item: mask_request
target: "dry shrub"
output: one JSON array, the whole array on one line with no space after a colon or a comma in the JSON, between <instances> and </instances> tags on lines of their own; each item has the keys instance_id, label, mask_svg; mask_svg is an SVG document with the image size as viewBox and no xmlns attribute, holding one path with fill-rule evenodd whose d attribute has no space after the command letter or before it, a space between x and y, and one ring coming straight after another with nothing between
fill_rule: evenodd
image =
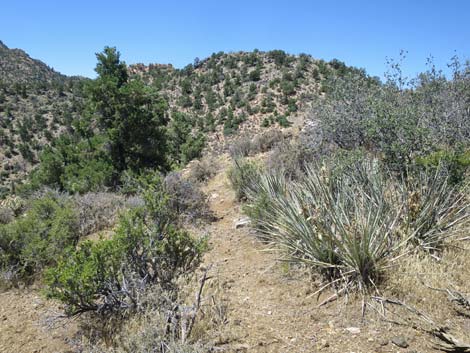
<instances>
[{"instance_id":1,"label":"dry shrub","mask_svg":"<svg viewBox=\"0 0 470 353\"><path fill-rule=\"evenodd\" d=\"M206 182L216 174L218 170L218 165L217 161L214 156L210 155L205 155L202 159L193 161L191 164L188 177L189 180L194 183Z\"/></svg>"},{"instance_id":2,"label":"dry shrub","mask_svg":"<svg viewBox=\"0 0 470 353\"><path fill-rule=\"evenodd\" d=\"M14 212L9 208L4 207L0 207L0 224L7 224L11 222L14 218Z\"/></svg>"},{"instance_id":3,"label":"dry shrub","mask_svg":"<svg viewBox=\"0 0 470 353\"><path fill-rule=\"evenodd\" d=\"M266 152L270 150L283 141L284 137L283 133L278 130L270 130L258 135L253 137L247 136L243 136L234 141L229 147L229 152L232 158L239 158Z\"/></svg>"},{"instance_id":4,"label":"dry shrub","mask_svg":"<svg viewBox=\"0 0 470 353\"><path fill-rule=\"evenodd\" d=\"M247 136L242 136L234 141L229 147L229 153L232 158L239 158L248 156L253 152L252 149L252 141L251 137Z\"/></svg>"},{"instance_id":5,"label":"dry shrub","mask_svg":"<svg viewBox=\"0 0 470 353\"><path fill-rule=\"evenodd\" d=\"M134 315L103 326L102 322L93 317L84 322L83 331L84 335L83 339L84 352L95 353L153 352L164 353L200 353L210 351L209 347L197 342L193 342L187 337L182 337L182 333L187 327L190 317L188 308L175 300L170 293L164 293L156 286L141 298L143 304L142 311Z\"/></svg>"},{"instance_id":6,"label":"dry shrub","mask_svg":"<svg viewBox=\"0 0 470 353\"><path fill-rule=\"evenodd\" d=\"M179 172L172 172L167 175L164 180L164 187L170 198L168 206L172 209L172 211L181 216L184 221L188 221L203 220L208 221L212 219L213 215L209 207L206 195L194 184L190 181L183 178Z\"/></svg>"},{"instance_id":7,"label":"dry shrub","mask_svg":"<svg viewBox=\"0 0 470 353\"><path fill-rule=\"evenodd\" d=\"M307 148L297 141L292 142L288 141L283 141L274 148L268 156L266 163L266 169L269 171L273 171L277 172L282 171L288 178L295 179L299 179L304 175L306 170L305 166L316 158L313 150Z\"/></svg>"},{"instance_id":8,"label":"dry shrub","mask_svg":"<svg viewBox=\"0 0 470 353\"><path fill-rule=\"evenodd\" d=\"M283 141L285 136L281 131L277 130L269 130L260 135L255 136L252 141L253 150L257 152L266 152L270 150Z\"/></svg>"},{"instance_id":9,"label":"dry shrub","mask_svg":"<svg viewBox=\"0 0 470 353\"><path fill-rule=\"evenodd\" d=\"M441 325L449 327L455 335L464 338L468 338L468 318L470 314L470 308L465 308L453 301L447 290L456 291L470 298L470 290L468 286L470 282L470 243L466 242L452 243L457 246L448 248L442 253L439 261L422 253L416 253L402 258L392 267L387 271L386 280L383 287L383 295L392 298L397 298L412 307L431 316L433 320ZM409 319L416 322L416 316Z\"/></svg>"},{"instance_id":10,"label":"dry shrub","mask_svg":"<svg viewBox=\"0 0 470 353\"><path fill-rule=\"evenodd\" d=\"M103 192L92 192L81 195L77 195L73 197L75 208L78 214L80 231L80 235L83 236L103 230L113 226L116 222L120 212L126 209L135 207L143 204L143 201L137 197L126 197L120 194Z\"/></svg>"}]
</instances>

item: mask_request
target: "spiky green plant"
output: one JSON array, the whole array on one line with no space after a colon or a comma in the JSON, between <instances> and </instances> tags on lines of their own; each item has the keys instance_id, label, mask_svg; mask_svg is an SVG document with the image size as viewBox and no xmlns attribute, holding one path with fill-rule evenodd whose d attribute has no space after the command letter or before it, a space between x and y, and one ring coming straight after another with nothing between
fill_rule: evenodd
<instances>
[{"instance_id":1,"label":"spiky green plant","mask_svg":"<svg viewBox=\"0 0 470 353\"><path fill-rule=\"evenodd\" d=\"M236 193L237 200L242 200L246 199L246 195L248 191L256 182L260 175L260 169L256 163L243 159L235 159L233 167L228 171L228 178L232 186Z\"/></svg>"},{"instance_id":2,"label":"spiky green plant","mask_svg":"<svg viewBox=\"0 0 470 353\"><path fill-rule=\"evenodd\" d=\"M450 184L449 176L443 173L442 168L438 168L433 172L426 171L420 172L406 180L404 184L402 193L404 199L405 211L403 222L404 232L410 241L426 250L436 250L440 248L445 240L453 235L458 228L457 226L467 220L470 216L468 194L468 183L460 187Z\"/></svg>"},{"instance_id":3,"label":"spiky green plant","mask_svg":"<svg viewBox=\"0 0 470 353\"><path fill-rule=\"evenodd\" d=\"M332 166L327 164L309 166L304 179L298 182L287 184L283 178L278 175L262 175L253 193L248 193L250 204L247 208L252 211L258 210L257 218L254 224L260 229L268 240L284 249L290 260L306 263L320 270L328 281L341 282L347 286L354 286L361 290L374 285L379 278L390 254L397 246L394 235L401 208L390 204L396 200L388 196L392 187L376 164L366 161L339 174L334 175Z\"/></svg>"}]
</instances>

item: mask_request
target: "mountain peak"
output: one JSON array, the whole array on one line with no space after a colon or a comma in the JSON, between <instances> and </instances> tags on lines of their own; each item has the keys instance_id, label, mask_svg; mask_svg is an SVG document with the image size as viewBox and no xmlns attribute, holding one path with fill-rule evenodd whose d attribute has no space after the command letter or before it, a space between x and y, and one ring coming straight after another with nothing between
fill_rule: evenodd
<instances>
[{"instance_id":1,"label":"mountain peak","mask_svg":"<svg viewBox=\"0 0 470 353\"><path fill-rule=\"evenodd\" d=\"M55 71L43 62L39 60L31 58L26 52L20 49L9 49L0 39L0 76L3 83L12 84L18 83L25 84L49 83L64 79L63 75Z\"/></svg>"}]
</instances>

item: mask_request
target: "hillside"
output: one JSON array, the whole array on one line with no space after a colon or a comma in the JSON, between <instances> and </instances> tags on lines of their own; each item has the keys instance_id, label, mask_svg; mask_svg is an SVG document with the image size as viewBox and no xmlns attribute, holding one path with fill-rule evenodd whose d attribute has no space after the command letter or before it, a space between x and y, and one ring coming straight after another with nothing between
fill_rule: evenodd
<instances>
[{"instance_id":1,"label":"hillside","mask_svg":"<svg viewBox=\"0 0 470 353\"><path fill-rule=\"evenodd\" d=\"M10 49L0 40L0 73L1 81L5 84L49 84L58 81L65 80L65 76L55 71L44 63L39 60L31 58L27 53L20 49Z\"/></svg>"},{"instance_id":2,"label":"hillside","mask_svg":"<svg viewBox=\"0 0 470 353\"><path fill-rule=\"evenodd\" d=\"M192 136L201 136L211 148L223 148L231 137L238 133L253 135L266 128L281 128L289 126L294 122L301 123L305 114L309 110L312 99L325 90L324 79L332 75L343 75L349 70L360 71L335 60L328 63L305 54L296 56L288 54L281 50L262 52L256 50L252 52L217 53L204 60L198 60L182 69L176 69L170 65L153 64L149 65L137 64L128 66L128 71L132 79L141 78L158 96L166 98L167 114L171 120L175 113L183 113L185 124L192 127ZM27 174L37 162L43 146L50 143L52 139L65 131L73 132L72 123L83 114L84 84L87 80L79 77L66 77L48 67L45 63L31 58L22 50L9 48L0 42L0 141L0 153L1 161L0 184L5 192L9 190Z\"/></svg>"},{"instance_id":3,"label":"hillside","mask_svg":"<svg viewBox=\"0 0 470 353\"><path fill-rule=\"evenodd\" d=\"M220 140L240 130L246 133L254 134L263 128L274 126L285 127L302 117L309 110L312 99L326 90L323 81L333 75L343 75L348 71L362 72L334 59L328 63L322 60L318 60L307 54L290 55L280 49L267 52L255 50L253 52L215 53L203 60L195 59L194 63L178 70L169 65L149 65L137 64L129 66L129 72L135 76L139 76L149 85L160 91L167 100L171 111L179 111L192 115L194 126L205 132L217 132Z\"/></svg>"},{"instance_id":4,"label":"hillside","mask_svg":"<svg viewBox=\"0 0 470 353\"><path fill-rule=\"evenodd\" d=\"M326 62L307 55L289 55L283 51L218 53L178 70L171 65L126 65L115 46L97 53L96 79L70 78L56 73L46 65L2 44L7 75L0 87L0 157L2 162L0 200L0 352L158 352L162 353L243 352L404 352L469 352L470 302L469 292L470 160L470 63L455 66L451 80L431 70L407 82L397 64L386 84L337 60Z\"/></svg>"},{"instance_id":5,"label":"hillside","mask_svg":"<svg viewBox=\"0 0 470 353\"><path fill-rule=\"evenodd\" d=\"M60 74L50 68L44 63L28 56L24 51L17 49L10 49L0 42L0 182L1 191L12 188L11 183L22 179L34 164L38 163L38 154L44 146L66 129L70 129L72 120L80 115L82 96L82 84L86 79L76 77L70 78Z\"/></svg>"}]
</instances>

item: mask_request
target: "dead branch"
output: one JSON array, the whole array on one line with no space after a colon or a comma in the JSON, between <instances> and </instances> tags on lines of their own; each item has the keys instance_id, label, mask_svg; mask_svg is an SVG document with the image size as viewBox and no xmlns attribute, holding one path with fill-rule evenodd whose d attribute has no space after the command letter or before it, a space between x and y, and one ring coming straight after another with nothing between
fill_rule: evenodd
<instances>
[{"instance_id":1,"label":"dead branch","mask_svg":"<svg viewBox=\"0 0 470 353\"><path fill-rule=\"evenodd\" d=\"M422 284L426 287L432 290L443 292L447 294L450 301L457 304L458 305L463 307L468 310L470 310L470 297L468 297L462 293L458 291L448 288L438 288L432 287L426 284L420 279Z\"/></svg>"},{"instance_id":2,"label":"dead branch","mask_svg":"<svg viewBox=\"0 0 470 353\"><path fill-rule=\"evenodd\" d=\"M419 328L425 332L440 340L441 341L433 344L438 349L446 352L465 353L470 353L470 343L466 343L449 333L449 328L441 326L434 322L428 315L409 305L397 300L384 298L373 296L372 299L381 304L384 312L381 316L385 317L385 309L394 314L399 315L386 308L385 304L390 304L402 307L418 317L422 321L431 326L427 329L413 325L414 328ZM406 325L400 322L387 320L387 321L401 325Z\"/></svg>"}]
</instances>

